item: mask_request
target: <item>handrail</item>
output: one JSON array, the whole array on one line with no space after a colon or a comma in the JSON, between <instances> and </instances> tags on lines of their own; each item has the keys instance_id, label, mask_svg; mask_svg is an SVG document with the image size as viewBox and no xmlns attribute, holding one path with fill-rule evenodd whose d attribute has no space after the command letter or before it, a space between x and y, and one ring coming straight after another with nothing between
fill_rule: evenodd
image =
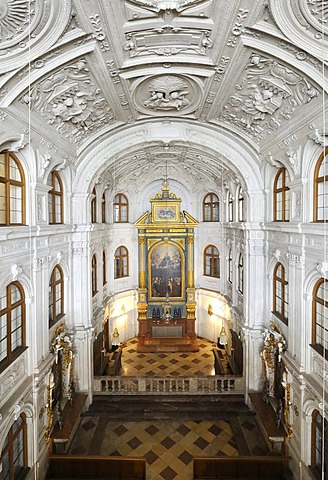
<instances>
[{"instance_id":1,"label":"handrail","mask_svg":"<svg viewBox=\"0 0 328 480\"><path fill-rule=\"evenodd\" d=\"M243 376L223 376L215 375L213 376L191 377L186 376L172 377L162 377L154 376L150 377L142 376L98 376L94 378L94 395L145 395L154 394L158 395L181 394L199 395L228 394L245 394L245 384Z\"/></svg>"}]
</instances>

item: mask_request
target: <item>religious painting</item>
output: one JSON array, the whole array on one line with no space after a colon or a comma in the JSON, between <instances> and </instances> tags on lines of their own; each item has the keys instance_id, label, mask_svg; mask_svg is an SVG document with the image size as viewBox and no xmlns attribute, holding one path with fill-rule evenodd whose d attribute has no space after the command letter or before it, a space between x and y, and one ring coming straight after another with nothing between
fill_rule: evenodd
<instances>
[{"instance_id":1,"label":"religious painting","mask_svg":"<svg viewBox=\"0 0 328 480\"><path fill-rule=\"evenodd\" d=\"M162 204L158 205L154 205L153 208L154 220L157 222L174 222L178 221L178 209L177 205L165 205Z\"/></svg>"},{"instance_id":2,"label":"religious painting","mask_svg":"<svg viewBox=\"0 0 328 480\"><path fill-rule=\"evenodd\" d=\"M173 297L182 297L182 262L180 250L174 245L167 243L162 243L153 250L150 255L150 296L153 298L160 298L168 296Z\"/></svg>"}]
</instances>

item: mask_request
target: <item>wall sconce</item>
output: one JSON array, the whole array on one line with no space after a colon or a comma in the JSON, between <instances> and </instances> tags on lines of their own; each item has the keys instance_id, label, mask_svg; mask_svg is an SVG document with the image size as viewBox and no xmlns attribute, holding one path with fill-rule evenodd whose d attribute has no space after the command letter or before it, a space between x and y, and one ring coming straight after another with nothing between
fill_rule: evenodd
<instances>
[{"instance_id":1,"label":"wall sconce","mask_svg":"<svg viewBox=\"0 0 328 480\"><path fill-rule=\"evenodd\" d=\"M208 306L207 312L208 310L208 315L211 316L213 315L213 309L210 303Z\"/></svg>"},{"instance_id":2,"label":"wall sconce","mask_svg":"<svg viewBox=\"0 0 328 480\"><path fill-rule=\"evenodd\" d=\"M227 343L227 335L224 327L222 326L220 334L219 341L221 345L226 345Z\"/></svg>"},{"instance_id":3,"label":"wall sconce","mask_svg":"<svg viewBox=\"0 0 328 480\"><path fill-rule=\"evenodd\" d=\"M122 303L121 310L121 315L125 315L126 311L125 305L123 304Z\"/></svg>"}]
</instances>

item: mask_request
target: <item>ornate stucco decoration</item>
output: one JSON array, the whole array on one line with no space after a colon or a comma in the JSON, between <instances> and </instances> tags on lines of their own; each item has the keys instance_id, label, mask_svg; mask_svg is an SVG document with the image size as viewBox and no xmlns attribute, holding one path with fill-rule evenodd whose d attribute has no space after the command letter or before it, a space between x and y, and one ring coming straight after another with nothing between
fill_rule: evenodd
<instances>
[{"instance_id":1,"label":"ornate stucco decoration","mask_svg":"<svg viewBox=\"0 0 328 480\"><path fill-rule=\"evenodd\" d=\"M212 41L210 38L211 31L208 29L179 27L175 25L167 24L160 27L136 32L131 32L126 34L126 41L124 49L129 52L130 57L153 54L168 56L174 55L182 53L206 55L207 51L212 45Z\"/></svg>"},{"instance_id":2,"label":"ornate stucco decoration","mask_svg":"<svg viewBox=\"0 0 328 480\"><path fill-rule=\"evenodd\" d=\"M70 19L71 7L71 0L56 1L52 0L46 2L43 0L0 0L0 55L1 61L0 68L0 72L11 70L20 66L26 63L26 54L32 60L41 54L46 52L49 47L57 40L65 29ZM62 29L57 27L61 25Z\"/></svg>"},{"instance_id":3,"label":"ornate stucco decoration","mask_svg":"<svg viewBox=\"0 0 328 480\"><path fill-rule=\"evenodd\" d=\"M200 97L199 86L196 81L186 76L168 75L160 75L151 79L147 79L141 82L135 90L134 95L136 106L142 113L155 115L157 114L162 115L167 113L171 116L173 112L178 115L181 113L185 114L195 110L198 106Z\"/></svg>"},{"instance_id":4,"label":"ornate stucco decoration","mask_svg":"<svg viewBox=\"0 0 328 480\"><path fill-rule=\"evenodd\" d=\"M229 97L220 119L233 124L244 130L251 136L259 141L270 133L278 129L281 125L290 120L295 111L318 95L318 91L304 78L282 64L254 53L246 67L246 75L235 87L236 93Z\"/></svg>"},{"instance_id":5,"label":"ornate stucco decoration","mask_svg":"<svg viewBox=\"0 0 328 480\"><path fill-rule=\"evenodd\" d=\"M52 345L52 352L54 359L48 375L48 381L46 393L46 400L47 424L45 434L45 439L48 444L54 423L54 420L57 419L61 429L62 426L62 411L67 400L72 402L73 398L74 386L73 380L74 376L74 357L72 344L73 340L72 336L70 335L64 322L56 328Z\"/></svg>"},{"instance_id":6,"label":"ornate stucco decoration","mask_svg":"<svg viewBox=\"0 0 328 480\"><path fill-rule=\"evenodd\" d=\"M315 57L319 58L328 59L328 43L327 39L328 29L328 0L292 0L289 2L285 0L271 0L270 5L272 13L277 24L286 37L306 52L311 52Z\"/></svg>"},{"instance_id":7,"label":"ornate stucco decoration","mask_svg":"<svg viewBox=\"0 0 328 480\"><path fill-rule=\"evenodd\" d=\"M113 114L106 100L102 95L101 89L94 83L85 59L82 59L74 63L67 65L59 71L55 72L44 80L31 88L28 94L23 96L22 102L29 104L32 110L37 110L42 116L46 118L49 124L54 124L57 131L65 136L73 143L79 143L93 133L102 127L113 119Z\"/></svg>"},{"instance_id":8,"label":"ornate stucco decoration","mask_svg":"<svg viewBox=\"0 0 328 480\"><path fill-rule=\"evenodd\" d=\"M153 0L129 0L129 2L148 9L155 12L168 11L174 10L180 12L186 9L201 3L206 3L207 0L177 0L173 1Z\"/></svg>"}]
</instances>

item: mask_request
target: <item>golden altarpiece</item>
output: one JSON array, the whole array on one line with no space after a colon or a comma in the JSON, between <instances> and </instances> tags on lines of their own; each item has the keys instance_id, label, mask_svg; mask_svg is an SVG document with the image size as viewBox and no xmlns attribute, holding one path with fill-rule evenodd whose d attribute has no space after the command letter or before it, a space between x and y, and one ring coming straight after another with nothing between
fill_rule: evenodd
<instances>
[{"instance_id":1,"label":"golden altarpiece","mask_svg":"<svg viewBox=\"0 0 328 480\"><path fill-rule=\"evenodd\" d=\"M151 212L144 213L135 224L138 229L139 259L138 314L138 350L147 352L154 351L198 351L195 329L195 313L196 309L194 279L194 230L198 223L193 217L186 212L181 210L181 198L170 192L168 182L164 180L162 190L150 199L151 207Z\"/></svg>"}]
</instances>

